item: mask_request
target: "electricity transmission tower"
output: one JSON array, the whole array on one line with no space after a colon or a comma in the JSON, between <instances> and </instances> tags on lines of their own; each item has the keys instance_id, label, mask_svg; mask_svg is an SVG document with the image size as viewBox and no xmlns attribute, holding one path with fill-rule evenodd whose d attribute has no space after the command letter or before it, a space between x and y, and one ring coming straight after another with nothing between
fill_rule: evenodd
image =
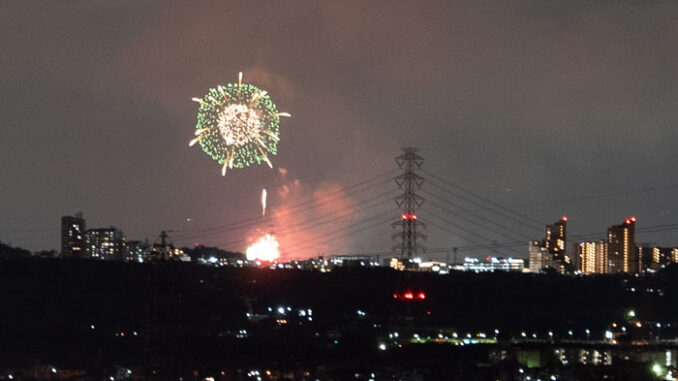
<instances>
[{"instance_id":1,"label":"electricity transmission tower","mask_svg":"<svg viewBox=\"0 0 678 381\"><path fill-rule=\"evenodd\" d=\"M395 159L397 164L404 172L395 177L395 181L399 188L403 190L403 193L394 199L398 207L402 209L401 219L391 224L394 229L400 229L400 232L392 234L392 239L399 239L400 243L393 246L393 250L403 259L407 257L408 261L420 251L425 252L426 248L418 244L418 239L426 240L426 235L417 232L417 227L426 228L426 224L419 220L415 211L423 205L424 198L416 194L416 190L419 189L424 182L424 178L415 173L415 170L420 168L424 161L422 157L417 154L418 148L408 147L402 149L403 153Z\"/></svg>"},{"instance_id":2,"label":"electricity transmission tower","mask_svg":"<svg viewBox=\"0 0 678 381\"><path fill-rule=\"evenodd\" d=\"M160 244L157 244L157 239L153 242L152 253L155 260L163 260L176 259L172 250L174 246L167 233L174 231L170 230L163 230L158 238L160 239Z\"/></svg>"}]
</instances>

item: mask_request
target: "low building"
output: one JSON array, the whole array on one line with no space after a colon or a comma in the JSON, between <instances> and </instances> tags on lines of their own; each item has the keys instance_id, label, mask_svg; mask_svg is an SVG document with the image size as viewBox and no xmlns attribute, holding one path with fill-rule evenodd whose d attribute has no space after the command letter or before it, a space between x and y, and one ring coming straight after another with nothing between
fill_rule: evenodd
<instances>
[{"instance_id":1,"label":"low building","mask_svg":"<svg viewBox=\"0 0 678 381\"><path fill-rule=\"evenodd\" d=\"M464 271L483 272L506 271L517 271L522 272L524 269L524 260L522 259L492 257L488 257L483 261L477 258L465 257L463 267Z\"/></svg>"},{"instance_id":2,"label":"low building","mask_svg":"<svg viewBox=\"0 0 678 381\"><path fill-rule=\"evenodd\" d=\"M125 256L126 261L133 262L143 263L151 261L151 246L147 239L144 241L128 241L127 243L126 258Z\"/></svg>"}]
</instances>

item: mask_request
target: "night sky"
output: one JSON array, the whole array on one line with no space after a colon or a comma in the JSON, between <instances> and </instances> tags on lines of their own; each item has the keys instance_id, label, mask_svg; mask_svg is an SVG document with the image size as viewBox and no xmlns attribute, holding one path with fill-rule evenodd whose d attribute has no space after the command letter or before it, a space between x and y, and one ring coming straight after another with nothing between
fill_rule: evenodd
<instances>
[{"instance_id":1,"label":"night sky","mask_svg":"<svg viewBox=\"0 0 678 381\"><path fill-rule=\"evenodd\" d=\"M543 239L543 225L568 215L570 234L601 240L607 227L635 215L638 229L678 223L678 3L667 1L439 1L299 2L135 1L3 1L0 5L0 153L0 240L33 250L59 248L61 216L83 211L89 227L117 226L130 239L155 239L164 228L179 245L199 243L243 251L247 240L267 231L278 234L285 259L335 253L388 252L392 245L390 223L401 216L392 199L397 193L393 178L400 147L415 145L426 160L422 196L428 199L418 216L428 224L426 247L439 249L497 243L495 251L468 249L463 254L527 255L527 238ZM267 90L280 109L293 115L281 122L281 140L273 171L264 165L233 171L221 178L219 164L188 144L196 124L197 104L189 100L220 84L236 81L240 70L246 81ZM636 241L678 246L677 229L640 233ZM269 192L267 219L261 218L260 193L263 187ZM501 243L524 240L524 245L508 250ZM439 259L446 250L432 250Z\"/></svg>"}]
</instances>

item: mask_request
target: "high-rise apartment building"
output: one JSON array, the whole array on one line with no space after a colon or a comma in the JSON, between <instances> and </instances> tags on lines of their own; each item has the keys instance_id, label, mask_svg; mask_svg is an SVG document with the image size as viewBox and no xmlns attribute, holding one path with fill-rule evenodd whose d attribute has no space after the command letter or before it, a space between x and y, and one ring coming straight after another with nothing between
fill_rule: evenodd
<instances>
[{"instance_id":1,"label":"high-rise apartment building","mask_svg":"<svg viewBox=\"0 0 678 381\"><path fill-rule=\"evenodd\" d=\"M114 227L104 228L87 230L87 252L90 258L96 259L115 260L123 260L125 257L126 244L125 246L125 238L122 232Z\"/></svg>"},{"instance_id":2,"label":"high-rise apartment building","mask_svg":"<svg viewBox=\"0 0 678 381\"><path fill-rule=\"evenodd\" d=\"M652 271L657 271L667 266L673 262L678 262L678 257L675 255L678 254L678 248L666 247L660 247L649 244L645 244L643 245L639 245L637 249L638 255L638 263L640 263L639 272Z\"/></svg>"},{"instance_id":3,"label":"high-rise apartment building","mask_svg":"<svg viewBox=\"0 0 678 381\"><path fill-rule=\"evenodd\" d=\"M63 216L61 219L61 255L65 257L86 257L86 235L85 237L86 225L82 213L76 213L75 216Z\"/></svg>"},{"instance_id":4,"label":"high-rise apartment building","mask_svg":"<svg viewBox=\"0 0 678 381\"><path fill-rule=\"evenodd\" d=\"M635 243L635 229L636 217L629 217L621 225L614 225L608 228L607 241L608 250L609 272L614 273L618 273L622 272L629 273L635 273L639 271L639 262L643 262L639 255Z\"/></svg>"},{"instance_id":5,"label":"high-rise apartment building","mask_svg":"<svg viewBox=\"0 0 678 381\"><path fill-rule=\"evenodd\" d=\"M638 272L655 271L659 269L664 265L666 261L666 257L659 247L648 245L650 244L644 244L637 247L638 268Z\"/></svg>"},{"instance_id":6,"label":"high-rise apartment building","mask_svg":"<svg viewBox=\"0 0 678 381\"><path fill-rule=\"evenodd\" d=\"M560 220L551 225L546 225L545 233L544 246L553 257L553 261L556 266L561 266L571 262L566 254L566 233L567 217L563 216Z\"/></svg>"},{"instance_id":7,"label":"high-rise apartment building","mask_svg":"<svg viewBox=\"0 0 678 381\"><path fill-rule=\"evenodd\" d=\"M541 241L529 241L529 257L530 261L529 268L531 272L537 272L546 267L551 267L560 272L565 272L572 262L566 253L566 231L567 217L563 216L560 220L550 225L546 225L545 232L545 238Z\"/></svg>"},{"instance_id":8,"label":"high-rise apartment building","mask_svg":"<svg viewBox=\"0 0 678 381\"><path fill-rule=\"evenodd\" d=\"M582 242L577 245L577 255L579 258L580 268L581 274L596 274L608 273L607 245L603 240L600 241Z\"/></svg>"},{"instance_id":9,"label":"high-rise apartment building","mask_svg":"<svg viewBox=\"0 0 678 381\"><path fill-rule=\"evenodd\" d=\"M552 266L552 260L551 255L548 251L544 246L542 241L530 241L528 249L529 251L529 268L530 272L538 272L544 268Z\"/></svg>"}]
</instances>

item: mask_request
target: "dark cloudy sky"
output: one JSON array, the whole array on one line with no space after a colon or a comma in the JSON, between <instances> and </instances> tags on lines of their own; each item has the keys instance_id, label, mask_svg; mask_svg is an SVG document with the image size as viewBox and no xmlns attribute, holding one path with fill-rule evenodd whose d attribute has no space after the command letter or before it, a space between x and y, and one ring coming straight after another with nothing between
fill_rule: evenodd
<instances>
[{"instance_id":1,"label":"dark cloudy sky","mask_svg":"<svg viewBox=\"0 0 678 381\"><path fill-rule=\"evenodd\" d=\"M0 153L0 240L34 250L59 247L59 217L82 210L90 227L117 226L131 239L155 239L162 229L172 229L177 244L205 243L243 251L247 240L262 232L276 232L287 257L335 253L388 251L392 244L390 222L400 214L390 198L397 194L394 182L386 182L401 146L419 146L427 173L422 195L429 200L418 214L428 223L428 248L460 247L538 238L543 234L540 225L568 214L570 234L602 239L606 227L631 215L639 217L638 229L678 223L678 3L670 1L420 1L308 2L304 1L129 1L3 1L0 5ZM263 166L234 171L221 178L218 165L195 147L188 149L198 106L189 99L204 94L208 88L236 80L242 70L246 81L268 90L280 110L293 114L281 124L282 139L273 171ZM678 229L641 233L636 240L678 246ZM269 190L269 218L259 220L261 188ZM527 253L525 245L501 254ZM233 222L246 221L235 230Z\"/></svg>"}]
</instances>

